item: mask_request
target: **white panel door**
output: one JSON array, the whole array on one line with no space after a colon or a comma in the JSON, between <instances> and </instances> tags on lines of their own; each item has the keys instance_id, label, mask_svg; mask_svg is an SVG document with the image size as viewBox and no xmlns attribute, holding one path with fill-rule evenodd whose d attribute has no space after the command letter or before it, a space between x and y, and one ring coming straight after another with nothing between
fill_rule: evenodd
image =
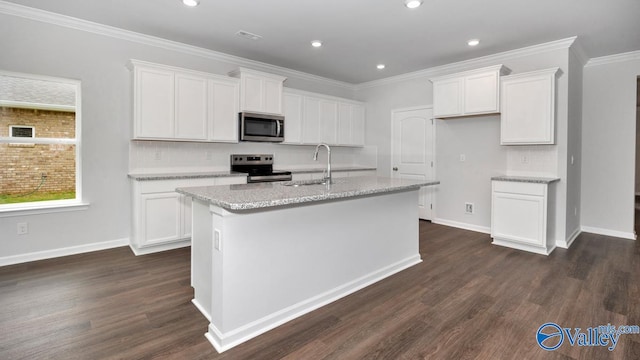
<instances>
[{"instance_id":1,"label":"white panel door","mask_svg":"<svg viewBox=\"0 0 640 360\"><path fill-rule=\"evenodd\" d=\"M464 94L464 114L472 114L498 112L499 110L498 101L498 91L497 91L499 84L498 73L495 71L491 71L479 74L470 75L465 78Z\"/></svg>"},{"instance_id":2,"label":"white panel door","mask_svg":"<svg viewBox=\"0 0 640 360\"><path fill-rule=\"evenodd\" d=\"M336 101L330 100L320 100L320 112L321 134L321 141L328 144L337 144L337 132L338 110L338 105Z\"/></svg>"},{"instance_id":3,"label":"white panel door","mask_svg":"<svg viewBox=\"0 0 640 360\"><path fill-rule=\"evenodd\" d=\"M353 117L352 105L345 103L338 103L337 133L337 143L341 145L353 145L352 127Z\"/></svg>"},{"instance_id":4,"label":"white panel door","mask_svg":"<svg viewBox=\"0 0 640 360\"><path fill-rule=\"evenodd\" d=\"M175 109L176 113L175 130L175 138L183 139L204 140L207 138L207 126L208 116L207 112L208 104L208 84L206 78L177 73L175 76Z\"/></svg>"},{"instance_id":5,"label":"white panel door","mask_svg":"<svg viewBox=\"0 0 640 360\"><path fill-rule=\"evenodd\" d=\"M168 71L136 67L135 72L135 119L134 138L172 138L174 134L174 72Z\"/></svg>"},{"instance_id":6,"label":"white panel door","mask_svg":"<svg viewBox=\"0 0 640 360\"><path fill-rule=\"evenodd\" d=\"M304 98L302 137L302 143L307 144L316 144L320 143L321 136L320 135L320 99L312 97L306 96Z\"/></svg>"},{"instance_id":7,"label":"white panel door","mask_svg":"<svg viewBox=\"0 0 640 360\"><path fill-rule=\"evenodd\" d=\"M142 227L141 246L145 246L164 243L178 240L182 238L182 231L181 227L182 223L182 208L181 195L173 191L168 193L163 193L145 194L141 195L141 211Z\"/></svg>"},{"instance_id":8,"label":"white panel door","mask_svg":"<svg viewBox=\"0 0 640 360\"><path fill-rule=\"evenodd\" d=\"M267 79L265 79L263 83L264 87L264 112L278 114L282 114L282 100L283 85L282 81Z\"/></svg>"},{"instance_id":9,"label":"white panel door","mask_svg":"<svg viewBox=\"0 0 640 360\"><path fill-rule=\"evenodd\" d=\"M352 145L359 146L364 146L365 142L365 111L364 106L360 105L353 106L352 119L352 127L351 131L352 139Z\"/></svg>"},{"instance_id":10,"label":"white panel door","mask_svg":"<svg viewBox=\"0 0 640 360\"><path fill-rule=\"evenodd\" d=\"M392 139L392 166L391 177L396 178L418 180L433 180L434 176L433 160L434 156L434 129L432 108L424 108L405 110L393 110L392 117L393 134ZM420 219L432 220L432 187L424 187L420 189L418 203Z\"/></svg>"},{"instance_id":11,"label":"white panel door","mask_svg":"<svg viewBox=\"0 0 640 360\"><path fill-rule=\"evenodd\" d=\"M243 111L264 112L264 105L263 101L264 97L264 86L263 79L259 77L247 74L242 78L241 91L242 94L241 99L241 110Z\"/></svg>"},{"instance_id":12,"label":"white panel door","mask_svg":"<svg viewBox=\"0 0 640 360\"><path fill-rule=\"evenodd\" d=\"M445 80L437 81L433 83L433 112L435 117L444 116L453 116L462 115L463 111L463 100L464 94L463 90L464 86L464 78L454 78Z\"/></svg>"},{"instance_id":13,"label":"white panel door","mask_svg":"<svg viewBox=\"0 0 640 360\"><path fill-rule=\"evenodd\" d=\"M298 144L302 142L303 100L303 96L297 94L283 93L285 124L285 143Z\"/></svg>"},{"instance_id":14,"label":"white panel door","mask_svg":"<svg viewBox=\"0 0 640 360\"><path fill-rule=\"evenodd\" d=\"M216 80L210 80L209 85L211 94L209 100L211 103L209 132L209 140L224 142L238 142L238 116L239 108L238 104L239 100L239 86L237 82L233 83L224 82Z\"/></svg>"}]
</instances>

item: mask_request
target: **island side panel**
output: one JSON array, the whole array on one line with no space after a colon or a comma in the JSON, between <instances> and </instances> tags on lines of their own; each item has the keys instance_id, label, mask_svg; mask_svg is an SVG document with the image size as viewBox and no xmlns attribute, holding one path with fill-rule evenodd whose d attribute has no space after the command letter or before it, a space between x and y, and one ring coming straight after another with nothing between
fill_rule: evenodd
<instances>
[{"instance_id":1,"label":"island side panel","mask_svg":"<svg viewBox=\"0 0 640 360\"><path fill-rule=\"evenodd\" d=\"M210 212L209 204L200 200L193 199L192 206L192 234L191 257L191 283L194 290L194 298L192 302L207 319L211 322L213 287L214 275L213 264L215 255L213 243L213 219Z\"/></svg>"},{"instance_id":2,"label":"island side panel","mask_svg":"<svg viewBox=\"0 0 640 360\"><path fill-rule=\"evenodd\" d=\"M418 189L363 197L237 212L232 213L214 206L210 206L213 229L221 232L220 250L212 249L211 322L207 336L219 352L223 351L301 315L420 262L418 243Z\"/></svg>"}]
</instances>

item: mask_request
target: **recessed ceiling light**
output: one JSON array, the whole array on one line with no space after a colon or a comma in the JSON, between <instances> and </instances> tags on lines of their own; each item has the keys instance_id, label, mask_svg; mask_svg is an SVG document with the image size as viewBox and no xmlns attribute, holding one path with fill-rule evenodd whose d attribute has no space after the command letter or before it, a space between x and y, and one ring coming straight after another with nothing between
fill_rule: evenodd
<instances>
[{"instance_id":1,"label":"recessed ceiling light","mask_svg":"<svg viewBox=\"0 0 640 360\"><path fill-rule=\"evenodd\" d=\"M199 5L199 0L182 0L183 4L190 7L194 7L198 5Z\"/></svg>"},{"instance_id":2,"label":"recessed ceiling light","mask_svg":"<svg viewBox=\"0 0 640 360\"><path fill-rule=\"evenodd\" d=\"M478 39L472 39L467 42L469 46L477 46L480 42L480 40Z\"/></svg>"},{"instance_id":3,"label":"recessed ceiling light","mask_svg":"<svg viewBox=\"0 0 640 360\"><path fill-rule=\"evenodd\" d=\"M376 66L378 70L381 70L385 68L386 66L383 64L379 64Z\"/></svg>"},{"instance_id":4,"label":"recessed ceiling light","mask_svg":"<svg viewBox=\"0 0 640 360\"><path fill-rule=\"evenodd\" d=\"M406 7L410 9L413 9L418 7L422 5L423 1L421 0L405 0L404 2Z\"/></svg>"},{"instance_id":5,"label":"recessed ceiling light","mask_svg":"<svg viewBox=\"0 0 640 360\"><path fill-rule=\"evenodd\" d=\"M322 46L322 42L319 40L315 40L311 42L311 44L312 46L318 48L316 47L320 47Z\"/></svg>"}]
</instances>

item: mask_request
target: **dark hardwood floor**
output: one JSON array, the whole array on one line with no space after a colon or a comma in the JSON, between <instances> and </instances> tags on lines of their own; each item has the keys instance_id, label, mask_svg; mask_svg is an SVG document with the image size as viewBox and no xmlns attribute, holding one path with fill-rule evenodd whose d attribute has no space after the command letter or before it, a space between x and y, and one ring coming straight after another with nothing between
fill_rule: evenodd
<instances>
[{"instance_id":1,"label":"dark hardwood floor","mask_svg":"<svg viewBox=\"0 0 640 360\"><path fill-rule=\"evenodd\" d=\"M189 248L137 257L127 247L0 268L0 359L448 359L640 359L640 335L622 335L615 350L598 347L571 347L566 341L557 351L547 352L537 346L535 335L539 326L549 321L565 327L587 328L598 325L640 325L640 247L637 242L583 233L569 250L557 249L548 257L490 245L490 236L420 221L420 248L422 263L264 334L219 355L204 337L208 323L191 303Z\"/></svg>"}]
</instances>

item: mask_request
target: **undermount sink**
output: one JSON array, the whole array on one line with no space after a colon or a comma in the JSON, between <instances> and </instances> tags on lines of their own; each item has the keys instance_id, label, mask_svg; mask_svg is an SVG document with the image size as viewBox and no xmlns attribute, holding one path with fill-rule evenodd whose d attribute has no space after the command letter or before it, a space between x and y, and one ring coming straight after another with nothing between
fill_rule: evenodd
<instances>
[{"instance_id":1,"label":"undermount sink","mask_svg":"<svg viewBox=\"0 0 640 360\"><path fill-rule=\"evenodd\" d=\"M314 185L326 185L327 181L323 179L317 179L315 180L305 180L293 181L281 182L281 185L286 186L296 187Z\"/></svg>"}]
</instances>

